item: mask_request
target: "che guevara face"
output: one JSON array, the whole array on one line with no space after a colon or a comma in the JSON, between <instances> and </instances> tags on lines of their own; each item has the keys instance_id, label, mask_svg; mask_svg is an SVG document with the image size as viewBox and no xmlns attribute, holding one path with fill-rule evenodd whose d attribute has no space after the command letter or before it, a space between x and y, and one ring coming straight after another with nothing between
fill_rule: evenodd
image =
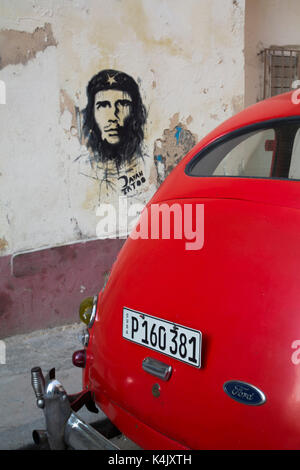
<instances>
[{"instance_id":1,"label":"che guevara face","mask_svg":"<svg viewBox=\"0 0 300 470\"><path fill-rule=\"evenodd\" d=\"M126 121L132 113L132 100L129 94L123 91L112 89L99 91L95 94L94 115L97 124L101 133L102 140L112 145L120 144L120 129L124 127Z\"/></svg>"}]
</instances>

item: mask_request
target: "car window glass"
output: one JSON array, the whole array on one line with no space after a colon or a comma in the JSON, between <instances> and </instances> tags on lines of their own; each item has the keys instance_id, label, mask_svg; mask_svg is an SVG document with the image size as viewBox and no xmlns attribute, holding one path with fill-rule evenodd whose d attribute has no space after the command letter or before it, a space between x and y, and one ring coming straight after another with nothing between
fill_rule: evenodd
<instances>
[{"instance_id":1,"label":"car window glass","mask_svg":"<svg viewBox=\"0 0 300 470\"><path fill-rule=\"evenodd\" d=\"M221 142L216 142L202 152L199 153L189 165L187 169L188 174L192 176L235 176L239 177L288 178L300 179L300 123L297 121L282 121L276 125L256 130L242 134L236 134Z\"/></svg>"},{"instance_id":2,"label":"car window glass","mask_svg":"<svg viewBox=\"0 0 300 470\"><path fill-rule=\"evenodd\" d=\"M275 142L275 133L273 129L268 129L256 133L247 138L233 148L222 160L213 172L213 175L246 176L255 176L266 177L270 175L272 165L273 151L273 146L271 143Z\"/></svg>"},{"instance_id":3,"label":"car window glass","mask_svg":"<svg viewBox=\"0 0 300 470\"><path fill-rule=\"evenodd\" d=\"M298 130L295 137L292 151L291 162L289 172L289 178L292 179L300 179L300 130Z\"/></svg>"}]
</instances>

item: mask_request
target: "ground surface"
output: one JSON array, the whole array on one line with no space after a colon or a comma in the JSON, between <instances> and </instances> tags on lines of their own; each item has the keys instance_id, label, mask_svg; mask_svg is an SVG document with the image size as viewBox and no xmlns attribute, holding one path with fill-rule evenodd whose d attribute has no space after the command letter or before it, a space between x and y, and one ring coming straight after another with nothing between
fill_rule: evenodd
<instances>
[{"instance_id":1,"label":"ground surface","mask_svg":"<svg viewBox=\"0 0 300 470\"><path fill-rule=\"evenodd\" d=\"M30 372L32 367L41 366L44 376L54 366L56 370L56 377L64 386L68 394L76 393L82 389L81 379L83 370L73 366L71 358L74 351L81 348L80 335L84 325L77 323L71 325L38 331L28 334L4 338L6 353L6 364L0 364L0 450L29 449L33 448L32 431L36 429L45 429L45 424L43 412L37 408L35 396L31 384L31 377ZM101 428L101 422L107 418L101 411L97 414L91 413L84 407L76 413L87 423L97 422L94 427ZM112 439L121 449L139 449L136 445L122 436Z\"/></svg>"}]
</instances>

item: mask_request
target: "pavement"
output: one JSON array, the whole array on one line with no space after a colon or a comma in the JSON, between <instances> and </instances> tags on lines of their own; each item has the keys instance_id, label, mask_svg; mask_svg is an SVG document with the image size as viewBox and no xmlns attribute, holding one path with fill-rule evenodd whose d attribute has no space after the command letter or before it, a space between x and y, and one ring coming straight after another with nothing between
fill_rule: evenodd
<instances>
[{"instance_id":1,"label":"pavement","mask_svg":"<svg viewBox=\"0 0 300 470\"><path fill-rule=\"evenodd\" d=\"M79 338L84 326L80 323L73 324L49 329L36 331L30 334L18 335L3 339L5 346L5 364L2 356L0 363L0 450L35 449L32 438L32 430L37 429L45 429L44 413L36 405L36 399L31 384L31 367L41 366L44 375L55 366L57 379L62 382L68 394L74 394L82 389L82 369L75 367L72 363L72 355L75 350L83 348ZM107 419L100 409L98 414L91 413L84 407L76 413L86 422L94 425L98 430L107 423ZM140 448L124 436L120 435L112 439L122 450L133 450Z\"/></svg>"}]
</instances>

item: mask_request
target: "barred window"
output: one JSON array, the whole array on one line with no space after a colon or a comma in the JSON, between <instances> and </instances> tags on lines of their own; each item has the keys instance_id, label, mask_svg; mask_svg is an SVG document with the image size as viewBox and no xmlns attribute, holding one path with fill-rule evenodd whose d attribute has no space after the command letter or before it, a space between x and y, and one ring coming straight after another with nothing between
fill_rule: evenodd
<instances>
[{"instance_id":1,"label":"barred window","mask_svg":"<svg viewBox=\"0 0 300 470\"><path fill-rule=\"evenodd\" d=\"M300 59L299 61L300 50L281 47L283 48L268 48L263 51L264 69L264 74L263 97L264 99L292 90L292 83L296 80L300 78Z\"/></svg>"}]
</instances>

